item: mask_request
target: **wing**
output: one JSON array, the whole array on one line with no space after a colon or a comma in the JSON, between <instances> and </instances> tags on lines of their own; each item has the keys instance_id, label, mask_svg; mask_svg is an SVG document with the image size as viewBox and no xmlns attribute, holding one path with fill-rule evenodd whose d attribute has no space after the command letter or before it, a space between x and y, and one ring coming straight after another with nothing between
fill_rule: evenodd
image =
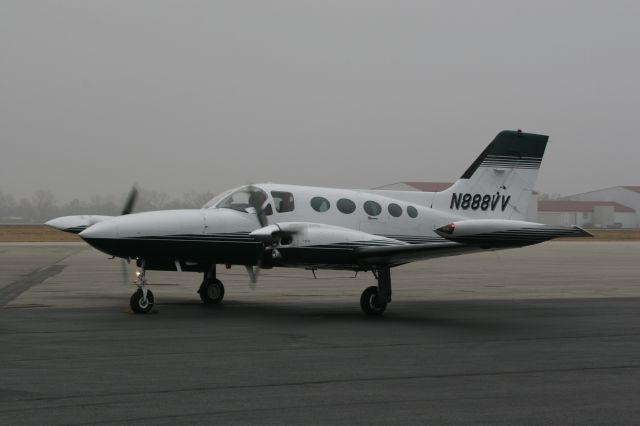
<instances>
[{"instance_id":1,"label":"wing","mask_svg":"<svg viewBox=\"0 0 640 426\"><path fill-rule=\"evenodd\" d=\"M317 223L289 222L270 225L255 231L250 234L254 239L263 243L268 249L273 250L274 264L284 266L300 266L343 269L368 269L373 266L386 265L396 266L412 261L460 254L481 249L473 246L450 241L436 235L420 238L413 236L406 236L407 241L416 241L427 239L435 239L440 241L425 243L411 243L404 241L402 237L389 238L356 230Z\"/></svg>"},{"instance_id":2,"label":"wing","mask_svg":"<svg viewBox=\"0 0 640 426\"><path fill-rule=\"evenodd\" d=\"M535 244L559 237L574 236L590 236L587 232L577 227L565 228L525 222L502 220L472 220L456 222L436 230L437 235L425 236L396 236L392 238L371 234L356 230L323 224L300 222L288 222L271 225L259 229L249 234L255 239L263 243L267 249L272 251L273 264L281 266L299 266L336 269L368 269L378 266L396 266L414 261L451 256L480 251L512 248Z\"/></svg>"},{"instance_id":3,"label":"wing","mask_svg":"<svg viewBox=\"0 0 640 426\"><path fill-rule=\"evenodd\" d=\"M367 264L384 265L393 265L418 260L449 256L490 249L494 250L527 246L562 237L592 237L590 233L576 226L568 227L558 227L535 223L521 221L503 220L468 220L453 223L437 229L436 233L447 240L447 242L391 247L361 247L357 252L360 261Z\"/></svg>"}]
</instances>

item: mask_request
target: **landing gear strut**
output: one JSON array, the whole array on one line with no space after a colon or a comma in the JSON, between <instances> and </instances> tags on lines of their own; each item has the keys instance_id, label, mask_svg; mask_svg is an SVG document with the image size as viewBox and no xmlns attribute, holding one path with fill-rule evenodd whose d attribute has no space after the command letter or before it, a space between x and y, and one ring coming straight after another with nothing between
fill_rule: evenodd
<instances>
[{"instance_id":1,"label":"landing gear strut","mask_svg":"<svg viewBox=\"0 0 640 426\"><path fill-rule=\"evenodd\" d=\"M223 283L216 278L216 267L214 264L209 271L204 274L204 278L198 292L203 303L208 304L219 304L224 297L225 291Z\"/></svg>"},{"instance_id":2,"label":"landing gear strut","mask_svg":"<svg viewBox=\"0 0 640 426\"><path fill-rule=\"evenodd\" d=\"M385 310L387 305L391 300L391 285L390 268L388 267L378 268L375 275L378 281L378 286L371 286L364 290L361 296L360 302L363 312L367 315L381 315Z\"/></svg>"},{"instance_id":3,"label":"landing gear strut","mask_svg":"<svg viewBox=\"0 0 640 426\"><path fill-rule=\"evenodd\" d=\"M134 313L148 313L153 308L154 302L154 297L152 291L146 288L147 281L145 274L145 262L143 259L141 262L141 270L140 270L135 284L139 288L133 294L130 299L130 307Z\"/></svg>"}]
</instances>

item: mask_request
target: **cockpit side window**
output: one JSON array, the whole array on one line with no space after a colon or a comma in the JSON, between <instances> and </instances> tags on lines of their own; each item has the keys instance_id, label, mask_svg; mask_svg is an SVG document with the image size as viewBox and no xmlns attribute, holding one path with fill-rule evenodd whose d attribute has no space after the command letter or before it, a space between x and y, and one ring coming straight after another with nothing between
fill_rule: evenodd
<instances>
[{"instance_id":1,"label":"cockpit side window","mask_svg":"<svg viewBox=\"0 0 640 426\"><path fill-rule=\"evenodd\" d=\"M289 192L275 191L270 191L273 198L275 209L278 213L292 212L295 208L295 204L293 194Z\"/></svg>"},{"instance_id":2,"label":"cockpit side window","mask_svg":"<svg viewBox=\"0 0 640 426\"><path fill-rule=\"evenodd\" d=\"M235 191L216 204L215 208L226 208L244 212L254 212L259 208L264 209L266 215L272 214L271 205L264 206L264 204L268 199L266 192L258 188L252 187L244 187Z\"/></svg>"}]
</instances>

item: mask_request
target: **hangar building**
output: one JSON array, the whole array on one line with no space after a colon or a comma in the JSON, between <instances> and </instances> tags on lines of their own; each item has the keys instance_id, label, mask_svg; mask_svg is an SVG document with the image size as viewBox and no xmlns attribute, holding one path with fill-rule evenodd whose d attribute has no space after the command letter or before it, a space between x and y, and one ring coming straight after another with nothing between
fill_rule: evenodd
<instances>
[{"instance_id":1,"label":"hangar building","mask_svg":"<svg viewBox=\"0 0 640 426\"><path fill-rule=\"evenodd\" d=\"M610 214L597 218L600 219L592 222L596 227L610 227L614 224L621 223L623 228L636 227L640 227L640 186L617 186L576 194L564 197L560 200L569 201L596 202L608 202L617 204L625 207L633 211L622 211L621 207L614 208L613 217Z\"/></svg>"},{"instance_id":2,"label":"hangar building","mask_svg":"<svg viewBox=\"0 0 640 426\"><path fill-rule=\"evenodd\" d=\"M538 222L553 225L567 226L576 225L586 228L634 228L638 226L636 211L631 208L615 202L609 201L570 201L562 199L560 200L540 200L538 203Z\"/></svg>"}]
</instances>

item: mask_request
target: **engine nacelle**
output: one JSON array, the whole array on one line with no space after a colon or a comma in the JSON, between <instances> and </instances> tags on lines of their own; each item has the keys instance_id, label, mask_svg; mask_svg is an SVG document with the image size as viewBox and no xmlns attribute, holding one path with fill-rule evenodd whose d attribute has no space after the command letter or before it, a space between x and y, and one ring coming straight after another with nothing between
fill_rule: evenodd
<instances>
[{"instance_id":1,"label":"engine nacelle","mask_svg":"<svg viewBox=\"0 0 640 426\"><path fill-rule=\"evenodd\" d=\"M460 243L478 245L484 248L501 247L518 247L535 244L561 237L585 237L593 235L576 226L569 227L555 226L531 222L500 219L478 219L476 220L463 220L435 229L436 233L446 239Z\"/></svg>"},{"instance_id":2,"label":"engine nacelle","mask_svg":"<svg viewBox=\"0 0 640 426\"><path fill-rule=\"evenodd\" d=\"M266 226L250 233L253 238L269 246L303 247L314 246L337 245L349 246L351 244L360 243L391 244L398 245L398 241L352 229L323 224L302 222L285 222Z\"/></svg>"}]
</instances>

